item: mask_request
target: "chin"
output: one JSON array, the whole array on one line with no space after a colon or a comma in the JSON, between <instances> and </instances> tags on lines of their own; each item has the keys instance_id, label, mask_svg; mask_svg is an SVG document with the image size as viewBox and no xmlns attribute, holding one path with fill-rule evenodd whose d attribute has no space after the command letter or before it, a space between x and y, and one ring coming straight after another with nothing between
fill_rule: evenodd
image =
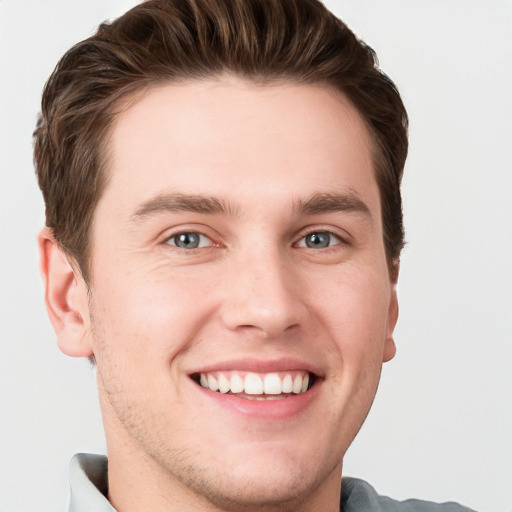
<instances>
[{"instance_id":1,"label":"chin","mask_svg":"<svg viewBox=\"0 0 512 512\"><path fill-rule=\"evenodd\" d=\"M260 510L298 511L301 505L310 500L321 491L321 487L329 485L339 486L341 481L341 464L335 462L331 452L328 460L312 457L306 457L306 453L300 453L300 447L295 446L295 452L291 452L290 447L272 447L270 443L266 448L257 450L236 448L237 457L233 457L219 445L216 453L207 464L205 454L196 454L195 460L179 461L179 455L173 457L165 463L167 473L172 479L177 480L197 497L202 497L206 504L211 504L220 509L228 511L245 511Z\"/></svg>"},{"instance_id":2,"label":"chin","mask_svg":"<svg viewBox=\"0 0 512 512\"><path fill-rule=\"evenodd\" d=\"M310 498L317 491L318 483L324 478L312 475L309 467L298 468L292 471L288 467L286 475L274 468L266 471L252 471L248 473L245 467L242 473L235 467L228 471L214 476L204 473L187 475L188 479L185 484L197 494L202 495L206 500L220 509L228 511L275 510L283 511L287 510L296 511L299 505Z\"/></svg>"}]
</instances>

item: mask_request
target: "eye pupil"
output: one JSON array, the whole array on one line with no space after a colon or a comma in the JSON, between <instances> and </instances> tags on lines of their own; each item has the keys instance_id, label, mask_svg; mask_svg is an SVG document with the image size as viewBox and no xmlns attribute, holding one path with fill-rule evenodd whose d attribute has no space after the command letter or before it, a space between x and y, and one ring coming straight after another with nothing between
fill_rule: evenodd
<instances>
[{"instance_id":1,"label":"eye pupil","mask_svg":"<svg viewBox=\"0 0 512 512\"><path fill-rule=\"evenodd\" d=\"M311 233L306 236L306 243L307 247L312 248L324 248L329 247L330 241L330 234L328 233L316 232L318 233Z\"/></svg>"},{"instance_id":2,"label":"eye pupil","mask_svg":"<svg viewBox=\"0 0 512 512\"><path fill-rule=\"evenodd\" d=\"M182 233L174 237L174 242L176 246L182 248L186 249L190 249L197 248L199 245L200 239L198 234L194 233Z\"/></svg>"}]
</instances>

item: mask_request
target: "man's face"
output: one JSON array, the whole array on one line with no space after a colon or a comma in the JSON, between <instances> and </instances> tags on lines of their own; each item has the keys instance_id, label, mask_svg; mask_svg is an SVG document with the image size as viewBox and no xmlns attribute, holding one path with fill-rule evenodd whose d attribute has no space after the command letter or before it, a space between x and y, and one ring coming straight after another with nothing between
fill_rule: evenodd
<instances>
[{"instance_id":1,"label":"man's face","mask_svg":"<svg viewBox=\"0 0 512 512\"><path fill-rule=\"evenodd\" d=\"M373 170L370 138L356 110L337 92L318 86L284 84L265 87L227 77L223 82L208 81L162 86L152 89L120 115L114 127L109 152L109 182L94 214L90 298L82 285L85 324L97 364L99 387L112 469L143 461L146 477L206 498L215 504L277 502L339 486L342 457L365 418L377 388L382 362L394 356L392 333L397 313L396 299L385 256L378 189Z\"/></svg>"}]
</instances>

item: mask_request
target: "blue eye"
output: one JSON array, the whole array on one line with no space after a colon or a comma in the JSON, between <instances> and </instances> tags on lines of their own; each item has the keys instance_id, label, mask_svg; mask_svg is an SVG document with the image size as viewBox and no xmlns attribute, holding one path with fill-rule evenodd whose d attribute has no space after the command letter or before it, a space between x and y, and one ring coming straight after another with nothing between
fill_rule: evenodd
<instances>
[{"instance_id":1,"label":"blue eye","mask_svg":"<svg viewBox=\"0 0 512 512\"><path fill-rule=\"evenodd\" d=\"M315 249L322 249L327 248L340 243L340 239L332 233L328 232L312 232L303 237L299 243L299 247L305 247Z\"/></svg>"},{"instance_id":2,"label":"blue eye","mask_svg":"<svg viewBox=\"0 0 512 512\"><path fill-rule=\"evenodd\" d=\"M176 247L187 250L195 249L204 247L209 246L211 242L208 237L199 233L195 232L186 232L182 233L179 233L170 237L167 241L167 243Z\"/></svg>"}]
</instances>

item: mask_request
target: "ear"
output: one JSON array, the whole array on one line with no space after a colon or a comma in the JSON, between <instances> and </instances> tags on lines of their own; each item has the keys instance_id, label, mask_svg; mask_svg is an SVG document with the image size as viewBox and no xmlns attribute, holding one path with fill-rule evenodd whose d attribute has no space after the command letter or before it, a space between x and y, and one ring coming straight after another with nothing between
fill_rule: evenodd
<instances>
[{"instance_id":1,"label":"ear","mask_svg":"<svg viewBox=\"0 0 512 512\"><path fill-rule=\"evenodd\" d=\"M59 347L62 352L70 356L79 357L88 357L93 355L92 346L90 342L89 330L88 289L80 273L72 267L64 253L55 240L49 228L43 228L38 237L38 241L40 260L40 269L45 288L45 302L50 321L56 333Z\"/></svg>"},{"instance_id":2,"label":"ear","mask_svg":"<svg viewBox=\"0 0 512 512\"><path fill-rule=\"evenodd\" d=\"M396 347L393 334L397 322L399 311L397 292L396 288L399 272L399 261L394 261L392 270L390 272L390 293L386 333L386 337L383 354L383 362L388 362L396 355Z\"/></svg>"}]
</instances>

